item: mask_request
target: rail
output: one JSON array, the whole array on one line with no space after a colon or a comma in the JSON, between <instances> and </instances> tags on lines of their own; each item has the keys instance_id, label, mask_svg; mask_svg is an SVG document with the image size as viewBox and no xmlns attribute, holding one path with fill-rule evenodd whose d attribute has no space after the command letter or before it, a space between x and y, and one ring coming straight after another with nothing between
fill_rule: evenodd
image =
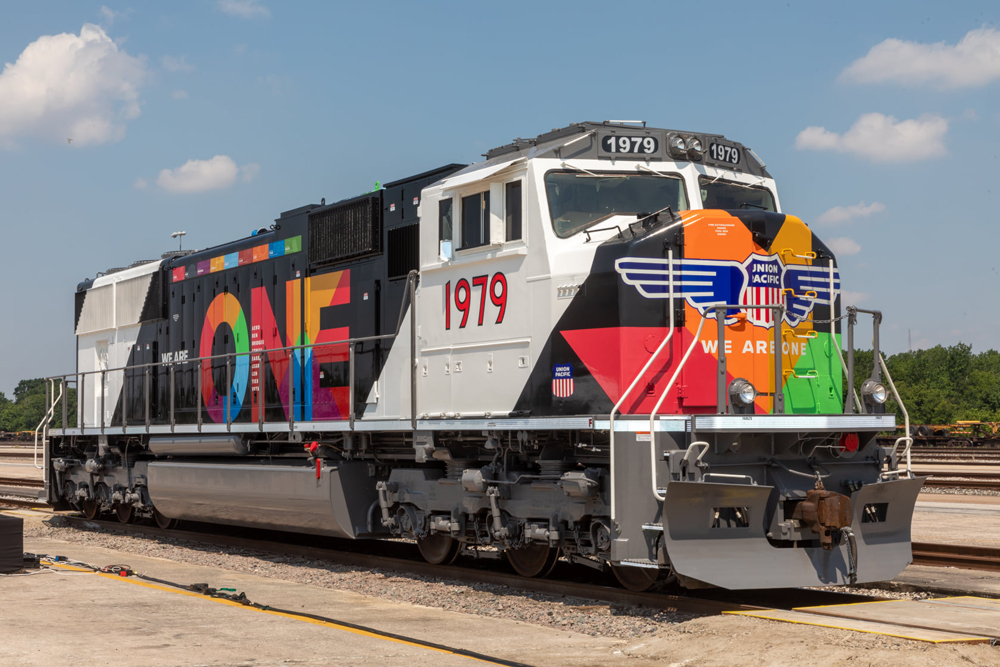
<instances>
[{"instance_id":1,"label":"rail","mask_svg":"<svg viewBox=\"0 0 1000 667\"><path fill-rule=\"evenodd\" d=\"M152 420L150 390L152 373L155 369L158 378L165 367L169 380L169 425L172 432L176 425L176 368L197 364L197 430L202 431L204 407L203 386L205 372L214 370L213 362L224 359L226 372L226 394L222 408L226 427L230 430L233 420L233 407L232 377L234 361L249 356L248 365L258 364L263 356L284 352L289 374L287 410L289 430L294 433L296 409L295 396L296 362L299 366L298 382L304 377L306 353L322 348L348 345L349 405L348 424L351 431L355 431L355 349L357 344L398 338L401 332L408 304L410 308L410 416L412 428L416 430L417 412L416 345L416 313L415 290L419 274L415 269L408 274L404 298L401 303L397 326L393 333L350 338L322 343L312 343L196 357L175 361L163 361L46 377L53 388L46 415L36 432L35 448L37 453L39 430L45 436L47 424L53 419L56 405L61 402L63 418L62 433L66 432L68 414L67 397L69 384L75 383L77 387L77 426L82 435L88 428L85 413L85 394L88 376L100 376L100 418L92 428L103 434L108 426L105 402L109 374L121 372L124 385L129 373L143 377L144 422L145 430L149 434ZM263 431L265 409L268 405L265 390L259 391L258 421L259 429ZM122 428L127 428L129 420L128 401L122 401ZM55 398L55 382L59 382L59 396Z\"/></svg>"}]
</instances>

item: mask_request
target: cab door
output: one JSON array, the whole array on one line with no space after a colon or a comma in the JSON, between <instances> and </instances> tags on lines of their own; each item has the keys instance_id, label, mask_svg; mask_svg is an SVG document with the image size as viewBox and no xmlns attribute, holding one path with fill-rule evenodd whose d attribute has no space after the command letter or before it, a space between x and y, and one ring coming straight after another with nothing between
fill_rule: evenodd
<instances>
[{"instance_id":1,"label":"cab door","mask_svg":"<svg viewBox=\"0 0 1000 667\"><path fill-rule=\"evenodd\" d=\"M418 314L419 324L418 412L436 415L480 416L512 412L522 389L528 381L532 365L531 330L531 305L526 282L527 226L524 214L527 182L524 171L449 188L447 180L440 194L426 197L423 211L425 230L421 238L422 266ZM451 238L442 238L450 231Z\"/></svg>"}]
</instances>

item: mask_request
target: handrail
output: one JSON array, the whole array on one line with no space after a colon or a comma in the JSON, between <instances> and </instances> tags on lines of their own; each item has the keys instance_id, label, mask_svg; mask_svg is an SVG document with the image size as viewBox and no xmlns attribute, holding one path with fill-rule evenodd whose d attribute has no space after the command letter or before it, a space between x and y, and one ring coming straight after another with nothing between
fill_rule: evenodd
<instances>
[{"instance_id":1,"label":"handrail","mask_svg":"<svg viewBox=\"0 0 1000 667\"><path fill-rule=\"evenodd\" d=\"M39 430L42 434L43 446L45 439L45 435L48 424L54 417L54 411L55 407L62 397L65 385L65 380L61 380L59 396L53 399L41 421L35 429L34 436L33 462L36 469L43 469L43 481L47 491L48 479L48 465L38 465L38 440ZM55 395L55 379L49 379L49 387L45 389L47 398L51 397ZM45 455L46 450L43 450L43 464ZM65 422L63 426L65 429Z\"/></svg>"},{"instance_id":2,"label":"handrail","mask_svg":"<svg viewBox=\"0 0 1000 667\"><path fill-rule=\"evenodd\" d=\"M654 439L655 427L655 418L658 411L666 397L694 349L699 340L705 323L708 318L702 317L691 344L686 352L654 407L650 415L650 432L651 444L656 441ZM665 500L665 496L660 494L655 482L655 476L653 476L653 493L656 499L661 500ZM651 469L655 471L655 448L651 447L650 451L651 465Z\"/></svg>"},{"instance_id":3,"label":"handrail","mask_svg":"<svg viewBox=\"0 0 1000 667\"><path fill-rule=\"evenodd\" d=\"M727 375L727 360L725 350L725 312L732 308L744 308L745 304L718 304L712 307L716 312L716 318L718 322L717 358L718 376L716 381L717 397L717 409L719 414L725 414L729 413L728 389L725 382ZM782 386L784 379L782 368L783 345L782 336L782 324L786 307L782 304L772 304L770 305L754 305L748 309L761 310L765 309L775 311L773 341L775 349L774 354L775 358L774 363L775 389L773 397L773 412L777 414L785 412L784 396Z\"/></svg>"},{"instance_id":4,"label":"handrail","mask_svg":"<svg viewBox=\"0 0 1000 667\"><path fill-rule=\"evenodd\" d=\"M337 345L350 344L352 351L355 344L397 338L401 332L407 305L413 304L411 308L411 398L412 424L416 428L416 404L415 285L419 277L419 271L411 270L407 277L406 297L402 301L396 329L394 333L352 338L322 343L311 343L307 345L290 345L278 348L269 348L189 358L177 361L163 361L129 365L115 368L84 371L46 377L51 382L62 380L61 390L68 378L72 377L81 386L85 386L86 376L102 374L102 389L108 373L122 372L124 378L126 372L160 368L168 368L173 379L174 369L178 366L222 359L226 360L229 368L229 362L242 356L254 357L277 352L291 352L288 356L290 379L290 414L294 416L294 388L295 372L293 359L296 351L304 359L305 351ZM78 398L77 412L82 433L86 428L81 394ZM227 397L225 406L226 422L230 423L229 391L227 387ZM100 424L95 427L103 429L106 425L102 408ZM50 404L46 416L54 410L58 398ZM353 374L353 354L349 354L350 374ZM198 398L200 419L201 393L199 385ZM350 409L353 416L355 406L351 403ZM175 418L171 408L170 421ZM149 396L146 390L147 412ZM353 431L353 419L348 419L351 426ZM64 422L62 431L68 428ZM265 409L266 401L260 409ZM202 377L199 372L199 384Z\"/></svg>"},{"instance_id":5,"label":"handrail","mask_svg":"<svg viewBox=\"0 0 1000 667\"><path fill-rule=\"evenodd\" d=\"M836 337L836 325L838 318L834 316L837 291L835 287L835 274L834 261L831 257L829 264L830 298L830 315L831 337L831 344L834 348L841 363L842 369L847 376L848 368L844 360L840 345ZM849 388L853 393L854 398L860 407L861 402L852 383Z\"/></svg>"},{"instance_id":6,"label":"handrail","mask_svg":"<svg viewBox=\"0 0 1000 667\"><path fill-rule=\"evenodd\" d=\"M874 361L881 356L879 338L879 332L882 315L881 311L864 309L853 306L847 306L848 334L848 357L846 366L848 387L854 389L854 328L857 323L857 313L871 314L873 321L873 336L872 343L873 349L873 369L870 378L881 383L881 376L879 372L879 365ZM844 414L853 414L853 401L857 396L856 390L849 393L845 402ZM865 413L864 403L858 399L858 409L861 414Z\"/></svg>"},{"instance_id":7,"label":"handrail","mask_svg":"<svg viewBox=\"0 0 1000 667\"><path fill-rule=\"evenodd\" d=\"M879 352L879 361L882 368L885 373L887 381L896 401L904 415L904 436L896 440L893 447L892 453L894 456L901 441L906 441L905 458L906 456L906 472L908 477L912 477L911 466L911 451L913 440L910 434L910 422L907 410L901 399L889 372L883 356Z\"/></svg>"},{"instance_id":8,"label":"handrail","mask_svg":"<svg viewBox=\"0 0 1000 667\"><path fill-rule=\"evenodd\" d=\"M669 248L668 254L669 318L669 332L614 406L609 416L610 434L609 454L612 468L614 465L614 440L615 436L614 419L621 406L640 380L645 374L674 335L675 328L673 248ZM651 426L650 435L650 443L651 455L654 465L651 469L652 484L656 497L662 500L658 494L655 470L655 434ZM615 475L611 473L611 515L613 521L615 517Z\"/></svg>"},{"instance_id":9,"label":"handrail","mask_svg":"<svg viewBox=\"0 0 1000 667\"><path fill-rule=\"evenodd\" d=\"M800 375L793 369L783 370L783 378L786 379L790 377L797 379L818 379L819 377L818 369L811 369Z\"/></svg>"}]
</instances>

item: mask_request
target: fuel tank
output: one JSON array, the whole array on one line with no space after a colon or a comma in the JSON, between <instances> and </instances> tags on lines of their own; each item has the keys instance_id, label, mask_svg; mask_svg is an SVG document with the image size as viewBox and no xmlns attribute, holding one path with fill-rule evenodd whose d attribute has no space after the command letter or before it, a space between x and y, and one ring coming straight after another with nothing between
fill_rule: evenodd
<instances>
[{"instance_id":1,"label":"fuel tank","mask_svg":"<svg viewBox=\"0 0 1000 667\"><path fill-rule=\"evenodd\" d=\"M371 506L377 504L376 479L369 475L369 465L363 462L349 461L323 464L318 468L297 462L289 465L234 465L225 463L158 461L148 465L148 491L153 504L160 513L169 518L191 520L349 538L369 536L368 513Z\"/></svg>"}]
</instances>

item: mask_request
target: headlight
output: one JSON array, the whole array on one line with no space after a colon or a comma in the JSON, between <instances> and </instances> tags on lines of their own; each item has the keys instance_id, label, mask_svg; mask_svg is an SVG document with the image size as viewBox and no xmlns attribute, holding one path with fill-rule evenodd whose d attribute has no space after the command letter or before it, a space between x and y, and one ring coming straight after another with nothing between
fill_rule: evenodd
<instances>
[{"instance_id":1,"label":"headlight","mask_svg":"<svg viewBox=\"0 0 1000 667\"><path fill-rule=\"evenodd\" d=\"M869 379L862 384L862 394L866 400L871 403L881 405L887 400L888 394L886 387L880 383Z\"/></svg>"},{"instance_id":2,"label":"headlight","mask_svg":"<svg viewBox=\"0 0 1000 667\"><path fill-rule=\"evenodd\" d=\"M729 387L729 394L732 403L741 406L747 406L752 405L757 395L756 388L748 381L741 378L734 379Z\"/></svg>"},{"instance_id":3,"label":"headlight","mask_svg":"<svg viewBox=\"0 0 1000 667\"><path fill-rule=\"evenodd\" d=\"M668 143L671 153L678 156L682 156L686 154L687 148L686 143L683 137L675 135L670 138Z\"/></svg>"},{"instance_id":4,"label":"headlight","mask_svg":"<svg viewBox=\"0 0 1000 667\"><path fill-rule=\"evenodd\" d=\"M704 153L704 146L698 137L690 137L686 143L688 156L696 160L700 159Z\"/></svg>"}]
</instances>

